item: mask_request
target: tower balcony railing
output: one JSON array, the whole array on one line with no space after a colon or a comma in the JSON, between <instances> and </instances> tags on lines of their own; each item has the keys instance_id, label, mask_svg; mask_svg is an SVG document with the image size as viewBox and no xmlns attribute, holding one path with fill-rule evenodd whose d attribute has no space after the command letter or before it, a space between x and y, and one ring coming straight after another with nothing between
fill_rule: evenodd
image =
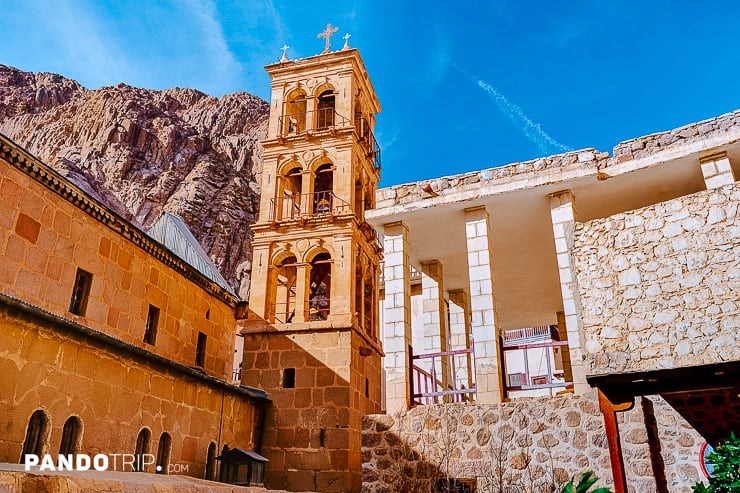
<instances>
[{"instance_id":1,"label":"tower balcony railing","mask_svg":"<svg viewBox=\"0 0 740 493\"><path fill-rule=\"evenodd\" d=\"M351 128L353 123L350 119L336 112L335 108L321 108L323 109L287 114L279 117L279 135L284 138L304 135L308 132L335 129ZM354 126L358 142L364 148L366 156L372 161L375 169L381 169L381 149L372 132L362 119L355 119Z\"/></svg>"},{"instance_id":2,"label":"tower balcony railing","mask_svg":"<svg viewBox=\"0 0 740 493\"><path fill-rule=\"evenodd\" d=\"M558 327L553 325L545 325L541 326L538 326L507 330L503 334L505 345L522 344L532 342L543 341L551 339L557 341L560 339L559 334Z\"/></svg>"},{"instance_id":3,"label":"tower balcony railing","mask_svg":"<svg viewBox=\"0 0 740 493\"><path fill-rule=\"evenodd\" d=\"M352 209L349 203L336 196L332 191L321 191L308 194L288 195L278 198L272 198L270 202L269 221L285 221L333 216L352 213Z\"/></svg>"},{"instance_id":4,"label":"tower balcony railing","mask_svg":"<svg viewBox=\"0 0 740 493\"><path fill-rule=\"evenodd\" d=\"M348 128L352 126L352 121L336 112L334 108L329 107L310 111L288 114L279 117L280 135L282 137L300 136L304 134L308 131L318 131L327 130L335 128Z\"/></svg>"}]
</instances>

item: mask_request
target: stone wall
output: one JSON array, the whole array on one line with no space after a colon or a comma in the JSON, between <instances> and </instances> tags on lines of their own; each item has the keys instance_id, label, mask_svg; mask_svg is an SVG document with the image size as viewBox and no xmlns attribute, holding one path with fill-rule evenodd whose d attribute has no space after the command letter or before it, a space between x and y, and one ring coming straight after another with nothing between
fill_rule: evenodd
<instances>
[{"instance_id":1,"label":"stone wall","mask_svg":"<svg viewBox=\"0 0 740 493\"><path fill-rule=\"evenodd\" d=\"M226 380L231 380L236 325L233 308L236 300L163 247L92 199L41 163L17 150L12 164L0 158L0 245L0 292L23 300L49 311L186 365L194 365L199 331L207 336L203 371ZM68 310L78 267L92 274L92 283L85 313L77 316ZM160 309L155 345L146 345L143 341L150 304Z\"/></svg>"},{"instance_id":2,"label":"stone wall","mask_svg":"<svg viewBox=\"0 0 740 493\"><path fill-rule=\"evenodd\" d=\"M584 355L591 374L601 374L680 367L740 359L740 248L740 221L738 217L740 185L736 183L722 188L697 193L632 211L577 225L574 252L586 343Z\"/></svg>"},{"instance_id":3,"label":"stone wall","mask_svg":"<svg viewBox=\"0 0 740 493\"><path fill-rule=\"evenodd\" d=\"M142 428L149 428L151 435L148 452L156 455L160 435L165 431L171 435L170 464L185 468L187 476L204 477L208 446L213 443L219 452L224 445L249 449L258 448L261 434L261 416L264 399L251 397L247 391L125 344L22 303L9 304L6 297L0 300L0 411L0 462L19 462L30 416L37 410L43 410L49 421L49 428L43 439L43 453L55 455L59 452L65 420L74 415L81 421L81 434L75 451L87 454L133 454L138 434ZM147 471L154 472L153 465Z\"/></svg>"},{"instance_id":4,"label":"stone wall","mask_svg":"<svg viewBox=\"0 0 740 493\"><path fill-rule=\"evenodd\" d=\"M613 156L605 165L608 166L615 163L628 161L645 157L667 149L689 144L728 132L740 130L740 109L736 111L703 121L683 126L669 131L656 133L621 142L614 147Z\"/></svg>"},{"instance_id":5,"label":"stone wall","mask_svg":"<svg viewBox=\"0 0 740 493\"><path fill-rule=\"evenodd\" d=\"M593 469L605 485L611 484L612 478L606 436L595 392L591 391L582 397L568 394L547 399L521 399L500 404L476 405L471 403L416 407L410 411L388 415L366 416L363 423L363 491L369 493L399 493L428 492L432 481L445 477L476 480L479 493L498 492L497 485L505 485L504 491L519 491L517 485L535 485L535 492L556 491L572 476ZM630 492L640 493L656 490L644 409L639 399L634 409L618 415ZM690 488L685 485L670 490L689 493ZM665 443L663 449L670 452L672 447ZM665 462L675 462L671 456Z\"/></svg>"},{"instance_id":6,"label":"stone wall","mask_svg":"<svg viewBox=\"0 0 740 493\"><path fill-rule=\"evenodd\" d=\"M482 187L500 184L508 184L517 180L524 180L531 179L549 172L557 174L572 170L583 169L594 171L599 167L605 164L610 155L591 149L584 149L566 153L548 156L536 159L483 170L399 185L380 189L376 192L376 208L379 209L413 202L438 195L444 195L456 192L478 189ZM431 187L434 195L424 190L427 185Z\"/></svg>"}]
</instances>

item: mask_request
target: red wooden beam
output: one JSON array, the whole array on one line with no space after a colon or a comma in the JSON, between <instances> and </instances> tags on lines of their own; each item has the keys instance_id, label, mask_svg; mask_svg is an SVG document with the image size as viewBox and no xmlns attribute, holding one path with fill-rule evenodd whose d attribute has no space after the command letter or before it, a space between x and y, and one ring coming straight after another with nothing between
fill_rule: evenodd
<instances>
[{"instance_id":1,"label":"red wooden beam","mask_svg":"<svg viewBox=\"0 0 740 493\"><path fill-rule=\"evenodd\" d=\"M609 450L614 482L615 493L627 493L627 484L618 426L616 417L616 413L626 411L630 409L634 406L634 398L630 398L628 402L614 403L599 389L598 392L600 409L604 417L605 427Z\"/></svg>"}]
</instances>

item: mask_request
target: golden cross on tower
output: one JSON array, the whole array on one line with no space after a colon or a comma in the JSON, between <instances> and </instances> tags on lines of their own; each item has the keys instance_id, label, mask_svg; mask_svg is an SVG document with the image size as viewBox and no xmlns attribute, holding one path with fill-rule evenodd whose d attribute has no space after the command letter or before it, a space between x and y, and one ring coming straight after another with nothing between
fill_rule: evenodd
<instances>
[{"instance_id":1,"label":"golden cross on tower","mask_svg":"<svg viewBox=\"0 0 740 493\"><path fill-rule=\"evenodd\" d=\"M325 38L325 50L321 53L326 53L330 52L330 39L332 35L339 31L339 27L333 27L329 22L324 31L323 31L317 35L317 38Z\"/></svg>"}]
</instances>

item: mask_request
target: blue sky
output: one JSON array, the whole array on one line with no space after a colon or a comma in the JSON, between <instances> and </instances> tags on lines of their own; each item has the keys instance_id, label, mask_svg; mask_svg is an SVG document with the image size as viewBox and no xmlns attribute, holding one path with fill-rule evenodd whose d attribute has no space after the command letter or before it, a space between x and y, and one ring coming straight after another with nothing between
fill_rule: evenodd
<instances>
[{"instance_id":1,"label":"blue sky","mask_svg":"<svg viewBox=\"0 0 740 493\"><path fill-rule=\"evenodd\" d=\"M485 168L589 146L608 152L619 141L668 129L740 108L740 38L736 35L740 1L543 1L535 0L424 2L377 0L308 1L298 0L154 0L142 1L44 0L0 0L3 14L0 18L0 63L27 70L61 73L92 89L121 82L149 88L192 87L216 96L241 90L269 98L269 80L261 67L278 59L283 42L291 46L287 54L292 58L318 54L324 43L315 36L329 22L341 28L332 45L340 49L344 32L352 34L350 45L359 48L383 107L375 130L383 149L383 186Z\"/></svg>"}]
</instances>

